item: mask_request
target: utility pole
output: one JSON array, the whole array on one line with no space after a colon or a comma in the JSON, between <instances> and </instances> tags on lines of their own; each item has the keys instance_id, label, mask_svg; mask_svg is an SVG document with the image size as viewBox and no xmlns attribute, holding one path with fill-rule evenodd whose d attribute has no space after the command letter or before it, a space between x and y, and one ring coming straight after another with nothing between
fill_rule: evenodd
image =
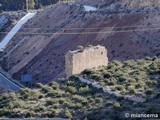
<instances>
[{"instance_id":1,"label":"utility pole","mask_svg":"<svg viewBox=\"0 0 160 120\"><path fill-rule=\"evenodd\" d=\"M28 0L26 0L26 12L28 13L29 8L28 7Z\"/></svg>"}]
</instances>

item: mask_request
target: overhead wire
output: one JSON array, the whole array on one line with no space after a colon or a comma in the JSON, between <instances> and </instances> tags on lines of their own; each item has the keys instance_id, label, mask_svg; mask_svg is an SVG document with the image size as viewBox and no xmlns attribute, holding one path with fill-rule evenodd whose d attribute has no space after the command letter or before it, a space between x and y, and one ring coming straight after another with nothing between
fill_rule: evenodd
<instances>
[{"instance_id":1,"label":"overhead wire","mask_svg":"<svg viewBox=\"0 0 160 120\"><path fill-rule=\"evenodd\" d=\"M90 34L104 34L117 33L132 32L148 31L151 31L160 30L160 27L156 27L158 28L146 28L142 29L144 28L132 30L116 30L118 31L114 30L103 31L93 32L47 32L49 33L45 32L47 33L43 32L38 32L32 33L34 32L30 33L32 32L17 32L17 34L22 34L26 35L24 34L35 35L45 35L60 34L68 35L83 34L85 35ZM5 34L9 32L7 32L0 32L0 34Z\"/></svg>"},{"instance_id":2,"label":"overhead wire","mask_svg":"<svg viewBox=\"0 0 160 120\"><path fill-rule=\"evenodd\" d=\"M24 27L19 30L28 29L38 29L42 30L40 29L44 30L42 29L48 30L52 30L50 29L54 30L61 29L66 29L70 30L71 28L71 30L78 29L92 29L90 30L94 29L98 29L109 28L118 28L116 29L124 28L128 28L141 27L147 27L151 26L151 27L156 25L160 25L160 24L157 23L153 24L147 23L151 25L145 25L147 24L142 25L138 25L128 26L130 25L126 26L122 26L116 27L112 26L108 27L110 26L106 27L72 27L58 28L48 28L34 27Z\"/></svg>"}]
</instances>

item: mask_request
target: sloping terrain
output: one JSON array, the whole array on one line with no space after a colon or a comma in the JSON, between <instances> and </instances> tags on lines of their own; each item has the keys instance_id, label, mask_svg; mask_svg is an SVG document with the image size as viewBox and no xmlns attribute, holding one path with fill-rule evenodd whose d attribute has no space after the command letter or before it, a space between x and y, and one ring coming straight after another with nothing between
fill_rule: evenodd
<instances>
[{"instance_id":1,"label":"sloping terrain","mask_svg":"<svg viewBox=\"0 0 160 120\"><path fill-rule=\"evenodd\" d=\"M106 5L109 6L117 6L117 9L122 8L128 9L129 8L137 8L146 7L150 7L159 6L160 4L159 0L144 0L146 1L142 0L128 0L130 1L126 0L76 0L77 3L86 4L91 5L98 6L100 7L105 5L106 7Z\"/></svg>"},{"instance_id":2,"label":"sloping terrain","mask_svg":"<svg viewBox=\"0 0 160 120\"><path fill-rule=\"evenodd\" d=\"M4 87L0 86L0 94L5 93L9 92L8 91L8 89L7 91Z\"/></svg>"},{"instance_id":3,"label":"sloping terrain","mask_svg":"<svg viewBox=\"0 0 160 120\"><path fill-rule=\"evenodd\" d=\"M102 89L98 89L90 85L80 82L78 76L73 76L68 79L63 79L58 83L52 82L48 85L42 85L41 83L37 83L35 89L25 89L7 94L0 95L0 118L4 119L5 118L52 118L56 117L65 118L71 118L74 120L119 120L132 119L130 114L145 114L145 116L139 117L135 117L135 119L156 119L160 113L160 82L159 78L160 74L160 59L155 57L138 60L132 60L132 62L135 66L130 65L131 61L127 61L123 62L115 61L111 63L107 68L101 68L97 71L93 70L86 70L81 73L87 77L92 77L92 79L99 82L103 82L105 76L105 81L114 82L115 88L117 88L116 92L124 90L117 87L118 86L124 85L125 89L131 89L134 85L139 84L139 89L131 92L128 90L129 94L137 95L140 89L145 92L146 96L144 102L138 102L129 100L125 98L126 92L125 90L123 96L117 96L111 95L104 93ZM120 85L120 77L116 77L121 74L126 80L122 80ZM148 114L155 114L152 116L147 118ZM125 118L125 115L129 115L127 118ZM131 79L126 76L130 75ZM147 80L145 78L148 73ZM107 82L104 83L110 86ZM97 79L101 77L101 80ZM150 84L145 84L148 82ZM148 67L148 63L150 64ZM136 74L132 73L135 72Z\"/></svg>"},{"instance_id":4,"label":"sloping terrain","mask_svg":"<svg viewBox=\"0 0 160 120\"><path fill-rule=\"evenodd\" d=\"M48 83L54 79L56 80L60 77L65 77L64 68L64 63L65 65L64 56L67 51L76 49L78 45L87 46L90 44L95 45L99 44L105 46L108 50L108 54L109 60L117 59L123 61L123 60L134 59L142 58L146 56L160 56L160 51L159 53L160 46L159 35L159 24L160 20L159 11L159 1L153 0L152 2L148 1L143 2L139 0L139 2L133 0L129 2L127 0L123 0L119 1L113 0L99 2L96 0L93 1L93 5L89 0L85 0L80 3L83 4L90 4L99 9L96 11L85 12L82 5L78 4L78 2L71 4L58 4L39 13L25 25L23 27L10 43L5 51L11 53L9 56L9 68L7 68L11 74L13 74L15 78L19 78L22 73L26 72L32 73L34 78L34 82L39 82Z\"/></svg>"},{"instance_id":5,"label":"sloping terrain","mask_svg":"<svg viewBox=\"0 0 160 120\"><path fill-rule=\"evenodd\" d=\"M146 100L148 97L149 94L152 97L156 96L159 91L160 84L160 61L156 57L152 58L145 57L147 58L140 60L129 60L122 63L118 61L114 61L111 63L109 63L108 67L100 67L99 70L93 70L95 69L89 70L89 69L82 72L82 78L83 78L90 81L91 83L100 85L100 86L104 88L105 90L110 91L114 94L116 94L116 93L121 96L125 96L127 98L131 98L132 100L141 101L141 102Z\"/></svg>"},{"instance_id":6,"label":"sloping terrain","mask_svg":"<svg viewBox=\"0 0 160 120\"><path fill-rule=\"evenodd\" d=\"M12 29L5 37L0 44L0 51L4 51L2 50L5 49L6 45L11 41L9 40L13 40L12 39L16 33L17 33L22 26L24 24L36 14L37 13L30 13L26 14L23 18L21 18L18 22Z\"/></svg>"},{"instance_id":7,"label":"sloping terrain","mask_svg":"<svg viewBox=\"0 0 160 120\"><path fill-rule=\"evenodd\" d=\"M1 31L0 36L0 43L1 41L5 36L7 33L4 33L10 31L11 29L14 25L15 23L16 25L16 22L26 13L20 13L12 12L8 13L10 12L6 13L1 13L0 16L0 33Z\"/></svg>"}]
</instances>

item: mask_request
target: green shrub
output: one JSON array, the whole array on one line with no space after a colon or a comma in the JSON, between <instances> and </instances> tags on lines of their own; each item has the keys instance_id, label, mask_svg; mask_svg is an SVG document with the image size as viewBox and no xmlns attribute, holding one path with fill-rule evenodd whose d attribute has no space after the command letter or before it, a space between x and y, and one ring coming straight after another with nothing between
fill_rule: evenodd
<instances>
[{"instance_id":1,"label":"green shrub","mask_svg":"<svg viewBox=\"0 0 160 120\"><path fill-rule=\"evenodd\" d=\"M158 59L157 56L154 56L152 59L152 61L156 61Z\"/></svg>"},{"instance_id":2,"label":"green shrub","mask_svg":"<svg viewBox=\"0 0 160 120\"><path fill-rule=\"evenodd\" d=\"M50 83L49 82L49 86L54 86L52 85L57 86L58 86L58 83L54 81Z\"/></svg>"},{"instance_id":3,"label":"green shrub","mask_svg":"<svg viewBox=\"0 0 160 120\"><path fill-rule=\"evenodd\" d=\"M136 61L138 66L141 67L141 66L145 66L147 62L145 59L140 59L142 60L138 60Z\"/></svg>"},{"instance_id":4,"label":"green shrub","mask_svg":"<svg viewBox=\"0 0 160 120\"><path fill-rule=\"evenodd\" d=\"M54 109L58 109L59 108L59 104L53 104L52 106Z\"/></svg>"},{"instance_id":5,"label":"green shrub","mask_svg":"<svg viewBox=\"0 0 160 120\"><path fill-rule=\"evenodd\" d=\"M105 82L107 85L110 81L110 79L104 79L103 82Z\"/></svg>"},{"instance_id":6,"label":"green shrub","mask_svg":"<svg viewBox=\"0 0 160 120\"><path fill-rule=\"evenodd\" d=\"M36 83L36 87L41 89L42 87L43 89L43 85L40 83Z\"/></svg>"},{"instance_id":7,"label":"green shrub","mask_svg":"<svg viewBox=\"0 0 160 120\"><path fill-rule=\"evenodd\" d=\"M136 92L136 90L132 89L130 91L129 89L129 94L135 94Z\"/></svg>"},{"instance_id":8,"label":"green shrub","mask_svg":"<svg viewBox=\"0 0 160 120\"><path fill-rule=\"evenodd\" d=\"M24 101L20 100L16 100L14 101L13 101L9 103L9 107L13 109L14 108L25 108L26 107L26 103Z\"/></svg>"},{"instance_id":9,"label":"green shrub","mask_svg":"<svg viewBox=\"0 0 160 120\"><path fill-rule=\"evenodd\" d=\"M27 111L24 113L26 118L34 117L35 116L35 112L33 111Z\"/></svg>"},{"instance_id":10,"label":"green shrub","mask_svg":"<svg viewBox=\"0 0 160 120\"><path fill-rule=\"evenodd\" d=\"M108 78L112 77L112 74L108 72L104 73L103 76L104 78Z\"/></svg>"},{"instance_id":11,"label":"green shrub","mask_svg":"<svg viewBox=\"0 0 160 120\"><path fill-rule=\"evenodd\" d=\"M111 62L109 62L107 69L112 70L110 71L114 71L114 70L117 66Z\"/></svg>"},{"instance_id":12,"label":"green shrub","mask_svg":"<svg viewBox=\"0 0 160 120\"><path fill-rule=\"evenodd\" d=\"M123 72L118 70L118 72L117 70L114 74L114 77L118 77L118 78L123 76L125 74Z\"/></svg>"},{"instance_id":13,"label":"green shrub","mask_svg":"<svg viewBox=\"0 0 160 120\"><path fill-rule=\"evenodd\" d=\"M55 90L57 90L59 88L59 84L57 82L53 81L54 82L49 83L49 87L50 86Z\"/></svg>"},{"instance_id":14,"label":"green shrub","mask_svg":"<svg viewBox=\"0 0 160 120\"><path fill-rule=\"evenodd\" d=\"M46 109L46 107L44 106L38 106L33 110L36 112L45 111Z\"/></svg>"},{"instance_id":15,"label":"green shrub","mask_svg":"<svg viewBox=\"0 0 160 120\"><path fill-rule=\"evenodd\" d=\"M103 99L101 98L95 98L95 103L102 103L103 101Z\"/></svg>"},{"instance_id":16,"label":"green shrub","mask_svg":"<svg viewBox=\"0 0 160 120\"><path fill-rule=\"evenodd\" d=\"M86 74L88 77L91 73L92 74L96 73L92 70L90 69L85 69L82 73L82 74Z\"/></svg>"},{"instance_id":17,"label":"green shrub","mask_svg":"<svg viewBox=\"0 0 160 120\"><path fill-rule=\"evenodd\" d=\"M52 105L57 103L59 101L55 99L48 99L50 100L46 100L46 104L48 105Z\"/></svg>"},{"instance_id":18,"label":"green shrub","mask_svg":"<svg viewBox=\"0 0 160 120\"><path fill-rule=\"evenodd\" d=\"M50 118L54 118L56 114L56 112L57 111L53 110L49 112L48 111L47 116Z\"/></svg>"},{"instance_id":19,"label":"green shrub","mask_svg":"<svg viewBox=\"0 0 160 120\"><path fill-rule=\"evenodd\" d=\"M90 77L91 79L96 80L102 80L103 79L102 75L98 74L91 74Z\"/></svg>"},{"instance_id":20,"label":"green shrub","mask_svg":"<svg viewBox=\"0 0 160 120\"><path fill-rule=\"evenodd\" d=\"M72 115L70 111L69 110L65 110L64 114L66 118L72 118Z\"/></svg>"},{"instance_id":21,"label":"green shrub","mask_svg":"<svg viewBox=\"0 0 160 120\"><path fill-rule=\"evenodd\" d=\"M122 83L126 81L127 79L127 77L125 76L122 76L118 77L118 82Z\"/></svg>"},{"instance_id":22,"label":"green shrub","mask_svg":"<svg viewBox=\"0 0 160 120\"><path fill-rule=\"evenodd\" d=\"M91 90L88 85L85 87L80 87L79 92L82 93L90 92Z\"/></svg>"},{"instance_id":23,"label":"green shrub","mask_svg":"<svg viewBox=\"0 0 160 120\"><path fill-rule=\"evenodd\" d=\"M150 66L149 64L149 67L150 69L155 71L159 69L158 63L157 65L154 61Z\"/></svg>"},{"instance_id":24,"label":"green shrub","mask_svg":"<svg viewBox=\"0 0 160 120\"><path fill-rule=\"evenodd\" d=\"M117 110L118 110L122 107L121 106L118 102L114 102L113 104L113 108Z\"/></svg>"},{"instance_id":25,"label":"green shrub","mask_svg":"<svg viewBox=\"0 0 160 120\"><path fill-rule=\"evenodd\" d=\"M135 83L137 81L133 78L128 78L128 82L131 83Z\"/></svg>"},{"instance_id":26,"label":"green shrub","mask_svg":"<svg viewBox=\"0 0 160 120\"><path fill-rule=\"evenodd\" d=\"M71 98L74 100L79 103L86 104L88 103L88 100L87 99L83 97L78 95L75 95Z\"/></svg>"},{"instance_id":27,"label":"green shrub","mask_svg":"<svg viewBox=\"0 0 160 120\"><path fill-rule=\"evenodd\" d=\"M62 93L61 97L70 97L72 95L68 92L64 92L66 93Z\"/></svg>"},{"instance_id":28,"label":"green shrub","mask_svg":"<svg viewBox=\"0 0 160 120\"><path fill-rule=\"evenodd\" d=\"M3 109L1 110L0 108L0 115L1 117L5 116L9 118L11 116L11 112L7 110Z\"/></svg>"},{"instance_id":29,"label":"green shrub","mask_svg":"<svg viewBox=\"0 0 160 120\"><path fill-rule=\"evenodd\" d=\"M54 91L50 92L49 93L48 91L47 96L52 97L56 97L58 94L58 92Z\"/></svg>"},{"instance_id":30,"label":"green shrub","mask_svg":"<svg viewBox=\"0 0 160 120\"><path fill-rule=\"evenodd\" d=\"M66 100L63 104L64 106L69 108L71 105L72 104L67 101Z\"/></svg>"},{"instance_id":31,"label":"green shrub","mask_svg":"<svg viewBox=\"0 0 160 120\"><path fill-rule=\"evenodd\" d=\"M30 89L26 88L24 89L23 89L19 91L21 95L23 95L27 93L29 93Z\"/></svg>"},{"instance_id":32,"label":"green shrub","mask_svg":"<svg viewBox=\"0 0 160 120\"><path fill-rule=\"evenodd\" d=\"M116 83L115 81L111 81L107 84L110 85L112 86L117 84Z\"/></svg>"},{"instance_id":33,"label":"green shrub","mask_svg":"<svg viewBox=\"0 0 160 120\"><path fill-rule=\"evenodd\" d=\"M120 85L119 85L115 87L118 91L120 91L124 90L124 87Z\"/></svg>"},{"instance_id":34,"label":"green shrub","mask_svg":"<svg viewBox=\"0 0 160 120\"><path fill-rule=\"evenodd\" d=\"M149 61L153 59L149 57L144 57L146 58L144 59Z\"/></svg>"},{"instance_id":35,"label":"green shrub","mask_svg":"<svg viewBox=\"0 0 160 120\"><path fill-rule=\"evenodd\" d=\"M135 87L137 89L142 88L144 86L141 84L136 84Z\"/></svg>"},{"instance_id":36,"label":"green shrub","mask_svg":"<svg viewBox=\"0 0 160 120\"><path fill-rule=\"evenodd\" d=\"M38 100L38 98L42 95L39 91L35 90L30 90L28 93L28 99L31 100ZM27 94L26 93L26 95L27 95Z\"/></svg>"},{"instance_id":37,"label":"green shrub","mask_svg":"<svg viewBox=\"0 0 160 120\"><path fill-rule=\"evenodd\" d=\"M115 59L112 63L117 66L122 66L122 63L120 61L116 60Z\"/></svg>"},{"instance_id":38,"label":"green shrub","mask_svg":"<svg viewBox=\"0 0 160 120\"><path fill-rule=\"evenodd\" d=\"M11 96L9 97L14 99L18 97L16 93L12 92L8 94Z\"/></svg>"},{"instance_id":39,"label":"green shrub","mask_svg":"<svg viewBox=\"0 0 160 120\"><path fill-rule=\"evenodd\" d=\"M9 95L6 93L3 95L0 94L0 101L1 101L5 100L9 98Z\"/></svg>"},{"instance_id":40,"label":"green shrub","mask_svg":"<svg viewBox=\"0 0 160 120\"><path fill-rule=\"evenodd\" d=\"M66 100L64 98L60 98L59 101L60 104L64 104Z\"/></svg>"},{"instance_id":41,"label":"green shrub","mask_svg":"<svg viewBox=\"0 0 160 120\"><path fill-rule=\"evenodd\" d=\"M38 99L40 99L44 98L44 95L42 94L40 95L39 95Z\"/></svg>"},{"instance_id":42,"label":"green shrub","mask_svg":"<svg viewBox=\"0 0 160 120\"><path fill-rule=\"evenodd\" d=\"M75 109L82 109L83 107L81 103L76 103L75 105Z\"/></svg>"},{"instance_id":43,"label":"green shrub","mask_svg":"<svg viewBox=\"0 0 160 120\"><path fill-rule=\"evenodd\" d=\"M75 86L75 82L71 80L67 80L69 81L66 81L66 85L69 86Z\"/></svg>"},{"instance_id":44,"label":"green shrub","mask_svg":"<svg viewBox=\"0 0 160 120\"><path fill-rule=\"evenodd\" d=\"M41 89L44 93L48 93L53 91L51 87L44 87Z\"/></svg>"},{"instance_id":45,"label":"green shrub","mask_svg":"<svg viewBox=\"0 0 160 120\"><path fill-rule=\"evenodd\" d=\"M77 90L76 88L71 86L67 86L65 90L67 91L65 92L68 92L72 94L74 94L78 91Z\"/></svg>"}]
</instances>

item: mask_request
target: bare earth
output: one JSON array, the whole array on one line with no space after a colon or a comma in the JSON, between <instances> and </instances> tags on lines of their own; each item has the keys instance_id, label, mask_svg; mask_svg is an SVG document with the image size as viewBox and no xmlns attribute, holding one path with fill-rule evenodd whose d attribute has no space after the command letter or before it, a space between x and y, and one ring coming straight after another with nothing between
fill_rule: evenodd
<instances>
[{"instance_id":1,"label":"bare earth","mask_svg":"<svg viewBox=\"0 0 160 120\"><path fill-rule=\"evenodd\" d=\"M51 81L65 76L64 68L65 64L64 55L70 50L75 50L78 45L87 46L90 44L95 45L99 44L105 46L108 50L108 57L110 61L115 59L123 61L123 60L136 59L142 58L146 56L153 56L155 55L160 56L160 32L160 24L159 26L160 18L158 11L155 6L159 6L160 2L155 0L148 0L145 4L141 2L134 2L134 0L130 2L125 1L125 0L117 2L116 4L110 0L106 2L102 1L94 0L93 6L100 8L96 11L90 12L85 12L82 6L77 5L76 3L72 5L64 4L59 4L45 10L39 13L24 26L23 27L20 32L24 33L26 34L17 34L9 45L5 51L7 52L11 50L16 45L21 41L24 40L18 47L11 52L10 57L10 68L9 72L14 75L15 78L19 78L20 74L26 71L32 72L35 82L49 83ZM93 3L88 0L80 2L82 4ZM123 8L118 10L117 9L118 2ZM119 12L114 12L115 8ZM59 34L53 34L55 33L61 33Z\"/></svg>"}]
</instances>

